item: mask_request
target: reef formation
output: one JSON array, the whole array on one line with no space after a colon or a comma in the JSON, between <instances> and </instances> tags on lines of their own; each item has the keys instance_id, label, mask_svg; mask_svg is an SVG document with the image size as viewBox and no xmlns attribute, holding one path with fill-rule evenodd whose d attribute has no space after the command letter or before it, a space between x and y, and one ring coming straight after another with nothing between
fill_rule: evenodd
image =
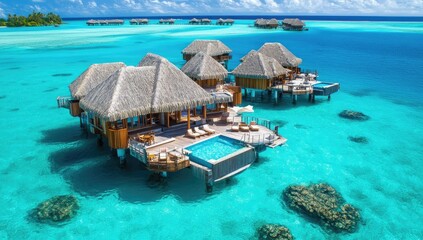
<instances>
[{"instance_id":1,"label":"reef formation","mask_svg":"<svg viewBox=\"0 0 423 240\"><path fill-rule=\"evenodd\" d=\"M340 194L331 186L324 183L318 184L310 184L309 186L295 185L287 187L283 192L283 199L288 207L297 212L316 220L324 227L335 232L353 232L357 229L360 218L359 212L356 208L349 204L347 204Z\"/></svg>"}]
</instances>

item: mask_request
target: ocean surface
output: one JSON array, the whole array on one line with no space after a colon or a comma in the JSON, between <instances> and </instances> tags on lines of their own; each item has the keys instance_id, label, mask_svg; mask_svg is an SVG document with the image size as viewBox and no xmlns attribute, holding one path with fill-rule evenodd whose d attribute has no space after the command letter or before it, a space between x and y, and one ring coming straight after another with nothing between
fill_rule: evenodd
<instances>
[{"instance_id":1,"label":"ocean surface","mask_svg":"<svg viewBox=\"0 0 423 240\"><path fill-rule=\"evenodd\" d=\"M135 26L87 27L84 21L69 21L57 28L52 27L0 29L0 174L0 239L254 239L256 228L265 223L275 223L287 226L296 239L423 239L423 67L423 22L343 21L307 21L309 32L286 32L279 30L263 30L250 27L254 20L237 20L234 26L190 26L186 25L162 26L157 25ZM274 121L281 126L279 132L288 139L287 144L261 153L258 163L229 181L216 184L213 193L206 193L204 184L192 176L188 170L170 174L164 184L155 184L149 181L150 173L133 159L129 159L127 167L122 169L107 147L97 147L95 138L86 138L79 128L79 119L70 117L67 110L57 108L56 97L69 95L68 85L92 63L123 61L128 65L136 65L148 51L162 55L178 66L184 65L180 51L194 39L220 39L233 50L233 58L228 65L230 69L236 68L240 58L252 49L258 49L264 42L280 42L303 60L303 69L318 70L321 80L341 83L341 91L333 95L331 101L319 97L314 105L302 97L294 107L287 98L277 105L253 102L256 116ZM291 211L281 201L281 191L291 184L305 184L327 182L341 193L347 202L360 209L362 221L357 232L348 234L331 233ZM40 202L60 194L74 194L78 199L81 206L77 216L62 225L41 224L33 221L27 215ZM370 116L370 121L358 122L340 118L338 113L346 109L360 111ZM350 136L368 138L368 144L349 141Z\"/></svg>"}]
</instances>

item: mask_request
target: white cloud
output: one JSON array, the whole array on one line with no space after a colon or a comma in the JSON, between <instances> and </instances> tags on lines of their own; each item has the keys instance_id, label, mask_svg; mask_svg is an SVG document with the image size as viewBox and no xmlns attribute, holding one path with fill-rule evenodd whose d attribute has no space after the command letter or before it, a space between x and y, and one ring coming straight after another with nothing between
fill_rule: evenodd
<instances>
[{"instance_id":1,"label":"white cloud","mask_svg":"<svg viewBox=\"0 0 423 240\"><path fill-rule=\"evenodd\" d=\"M0 9L0 18L5 18L6 16L3 9L1 7Z\"/></svg>"},{"instance_id":2,"label":"white cloud","mask_svg":"<svg viewBox=\"0 0 423 240\"><path fill-rule=\"evenodd\" d=\"M92 2L88 2L88 6L91 8L93 8L97 7L97 3L94 1L90 1Z\"/></svg>"},{"instance_id":3,"label":"white cloud","mask_svg":"<svg viewBox=\"0 0 423 240\"><path fill-rule=\"evenodd\" d=\"M32 2L39 3L41 3L45 1L43 0L32 0Z\"/></svg>"},{"instance_id":4,"label":"white cloud","mask_svg":"<svg viewBox=\"0 0 423 240\"><path fill-rule=\"evenodd\" d=\"M38 12L42 12L42 10L40 6L38 5L31 5L30 8Z\"/></svg>"},{"instance_id":5,"label":"white cloud","mask_svg":"<svg viewBox=\"0 0 423 240\"><path fill-rule=\"evenodd\" d=\"M80 5L84 5L83 4L82 0L69 0L70 2L75 3L79 3Z\"/></svg>"}]
</instances>

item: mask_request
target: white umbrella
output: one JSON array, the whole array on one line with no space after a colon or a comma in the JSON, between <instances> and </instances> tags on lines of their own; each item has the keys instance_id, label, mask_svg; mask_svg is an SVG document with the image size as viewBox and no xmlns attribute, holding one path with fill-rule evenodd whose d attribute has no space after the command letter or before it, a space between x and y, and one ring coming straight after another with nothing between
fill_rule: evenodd
<instances>
[{"instance_id":1,"label":"white umbrella","mask_svg":"<svg viewBox=\"0 0 423 240\"><path fill-rule=\"evenodd\" d=\"M248 106L241 108L238 112L238 114L246 112L254 112L253 107L254 106L249 105Z\"/></svg>"}]
</instances>

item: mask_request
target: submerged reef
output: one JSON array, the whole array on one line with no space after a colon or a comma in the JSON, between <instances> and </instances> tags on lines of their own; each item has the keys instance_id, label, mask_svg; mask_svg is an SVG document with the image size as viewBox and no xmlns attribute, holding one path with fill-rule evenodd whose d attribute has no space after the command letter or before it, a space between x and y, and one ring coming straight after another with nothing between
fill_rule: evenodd
<instances>
[{"instance_id":1,"label":"submerged reef","mask_svg":"<svg viewBox=\"0 0 423 240\"><path fill-rule=\"evenodd\" d=\"M293 240L294 238L290 232L290 230L284 226L275 224L266 224L257 229L258 235L258 239L261 240L267 240L265 239L274 240Z\"/></svg>"},{"instance_id":2,"label":"submerged reef","mask_svg":"<svg viewBox=\"0 0 423 240\"><path fill-rule=\"evenodd\" d=\"M353 111L349 110L343 110L343 111L339 113L339 115L340 117L352 120L363 121L369 120L370 118L370 117L360 112Z\"/></svg>"},{"instance_id":3,"label":"submerged reef","mask_svg":"<svg viewBox=\"0 0 423 240\"><path fill-rule=\"evenodd\" d=\"M316 220L324 227L335 232L353 232L357 229L360 218L358 210L351 205L346 203L340 194L331 186L324 183L318 184L310 184L309 186L295 185L287 187L283 192L283 199L288 207L297 212Z\"/></svg>"},{"instance_id":4,"label":"submerged reef","mask_svg":"<svg viewBox=\"0 0 423 240\"><path fill-rule=\"evenodd\" d=\"M32 215L35 219L41 222L49 222L47 221L56 222L62 222L71 219L76 213L79 208L78 202L75 196L69 195L63 195L59 196L56 196L38 204L38 206L33 210Z\"/></svg>"},{"instance_id":5,"label":"submerged reef","mask_svg":"<svg viewBox=\"0 0 423 240\"><path fill-rule=\"evenodd\" d=\"M348 139L353 142L359 143L366 144L368 143L368 139L366 137L362 136L349 136Z\"/></svg>"}]
</instances>

